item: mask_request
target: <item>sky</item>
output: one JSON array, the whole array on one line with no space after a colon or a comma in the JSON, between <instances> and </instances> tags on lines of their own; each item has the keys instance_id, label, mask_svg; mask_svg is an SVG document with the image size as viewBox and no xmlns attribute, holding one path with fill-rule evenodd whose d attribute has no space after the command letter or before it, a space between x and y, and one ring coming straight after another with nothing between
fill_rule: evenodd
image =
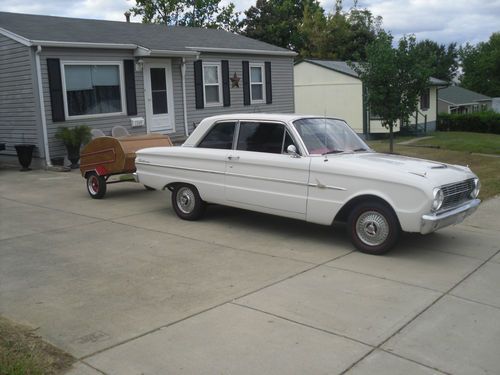
<instances>
[{"instance_id":1,"label":"sky","mask_svg":"<svg viewBox=\"0 0 500 375\"><path fill-rule=\"evenodd\" d=\"M468 42L473 44L488 40L492 33L500 30L500 0L358 0L358 6L362 8L368 8L373 14L382 16L383 20L382 26L386 31L390 31L397 39L406 34L415 34L418 40L429 39L446 44L453 42L460 44ZM135 0L0 0L0 11L50 15L71 17L116 20L124 20L124 12L135 4ZM232 0L236 6L237 10L242 11L255 4L255 0ZM332 11L335 0L320 0L323 7L327 12ZM343 0L344 9L348 9L353 5L353 0ZM133 21L140 22L140 18L136 17ZM222 0L226 3L230 0Z\"/></svg>"}]
</instances>

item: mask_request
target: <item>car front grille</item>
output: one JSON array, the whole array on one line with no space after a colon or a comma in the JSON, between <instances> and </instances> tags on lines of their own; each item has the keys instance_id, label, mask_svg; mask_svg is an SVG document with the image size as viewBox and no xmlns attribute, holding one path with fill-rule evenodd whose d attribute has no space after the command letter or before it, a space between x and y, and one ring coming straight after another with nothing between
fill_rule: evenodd
<instances>
[{"instance_id":1,"label":"car front grille","mask_svg":"<svg viewBox=\"0 0 500 375\"><path fill-rule=\"evenodd\" d=\"M451 208L457 206L466 201L471 199L470 196L475 187L474 179L469 179L464 181L457 183L445 185L441 187L444 194L444 200L441 209L446 209Z\"/></svg>"}]
</instances>

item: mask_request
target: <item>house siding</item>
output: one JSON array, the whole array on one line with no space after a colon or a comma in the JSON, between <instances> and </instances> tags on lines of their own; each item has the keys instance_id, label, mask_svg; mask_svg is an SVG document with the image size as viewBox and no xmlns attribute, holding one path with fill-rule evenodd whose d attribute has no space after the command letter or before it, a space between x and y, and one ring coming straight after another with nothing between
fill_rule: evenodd
<instances>
[{"instance_id":1,"label":"house siding","mask_svg":"<svg viewBox=\"0 0 500 375\"><path fill-rule=\"evenodd\" d=\"M14 145L22 143L37 144L34 156L39 157L42 150L39 141L40 136L37 124L38 117L33 72L34 60L34 51L30 48L0 34L0 142L6 143L6 149L0 153L4 155L16 155Z\"/></svg>"},{"instance_id":2,"label":"house siding","mask_svg":"<svg viewBox=\"0 0 500 375\"><path fill-rule=\"evenodd\" d=\"M204 117L227 113L250 112L294 113L293 82L293 58L289 57L259 56L222 54L201 54L199 58L205 61L219 62L228 59L230 76L236 74L242 78L242 61L262 63L270 60L272 67L272 82L273 102L269 104L254 104L247 106L243 105L243 87L241 79L239 88L230 88L231 105L227 107L211 107L196 110L195 101L194 74L194 58L186 58L186 75L185 79L187 112L187 121L190 133ZM144 83L143 70L135 72L137 115L131 116L124 115L108 116L84 119L67 120L63 122L53 122L52 118L47 66L47 58L57 58L61 60L86 61L119 61L134 58L132 51L122 50L104 50L57 48L45 48L42 52L41 60L42 80L50 153L51 157L58 156L64 156L66 152L62 143L54 138L58 126L74 126L83 124L100 129L107 134L110 134L112 127L116 125L124 126L133 134L147 132L147 126L132 128L130 122L131 117L143 117L146 122ZM175 132L168 134L174 142L181 142L186 138L185 133L181 65L182 58L170 58L172 65L172 76L175 122ZM144 64L167 59L165 58L143 58Z\"/></svg>"},{"instance_id":3,"label":"house siding","mask_svg":"<svg viewBox=\"0 0 500 375\"><path fill-rule=\"evenodd\" d=\"M219 62L222 60L228 60L229 66L229 76L232 77L235 72L240 79L238 87L230 88L231 105L226 107L221 106L196 109L195 100L194 71L194 63L195 59L186 59L186 96L189 132L205 117L223 114L236 113L294 113L294 97L293 84L294 80L293 69L293 58L272 56L256 55L211 54L200 54L200 59L206 62ZM242 61L248 61L251 63L258 63L271 62L272 98L272 103L268 104L259 104L243 105L243 80ZM183 121L182 108L176 112L176 118L179 114Z\"/></svg>"},{"instance_id":4,"label":"house siding","mask_svg":"<svg viewBox=\"0 0 500 375\"><path fill-rule=\"evenodd\" d=\"M59 126L69 126L86 125L92 128L101 129L105 134L110 135L112 127L119 125L126 127L133 134L146 132L146 127L138 127L132 128L130 122L130 118L135 117L141 117L145 118L144 94L143 79L142 71L135 72L137 115L131 116L126 115L126 108L124 109L125 115L107 116L82 119L73 119L60 122L53 122L48 78L47 63L47 58L56 58L62 61L101 61L122 62L126 59L134 59L132 51L122 50L103 50L83 49L61 48L46 48L42 50L41 59L42 82L50 153L50 157L63 156L67 153L61 141L55 139L55 134Z\"/></svg>"}]
</instances>

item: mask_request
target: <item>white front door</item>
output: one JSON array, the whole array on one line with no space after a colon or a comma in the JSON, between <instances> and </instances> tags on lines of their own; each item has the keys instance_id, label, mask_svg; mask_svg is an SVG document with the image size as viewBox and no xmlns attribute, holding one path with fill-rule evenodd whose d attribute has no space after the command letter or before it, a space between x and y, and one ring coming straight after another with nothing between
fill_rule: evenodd
<instances>
[{"instance_id":1,"label":"white front door","mask_svg":"<svg viewBox=\"0 0 500 375\"><path fill-rule=\"evenodd\" d=\"M144 75L144 79L147 132L171 133L175 131L175 125L172 76L171 60L164 60L161 62L145 62L143 71Z\"/></svg>"}]
</instances>

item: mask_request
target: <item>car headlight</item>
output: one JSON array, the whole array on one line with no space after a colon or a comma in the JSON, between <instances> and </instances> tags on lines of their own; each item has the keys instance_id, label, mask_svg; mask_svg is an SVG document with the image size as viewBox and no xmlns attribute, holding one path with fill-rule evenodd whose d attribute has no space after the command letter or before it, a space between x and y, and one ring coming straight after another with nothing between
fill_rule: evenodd
<instances>
[{"instance_id":1,"label":"car headlight","mask_svg":"<svg viewBox=\"0 0 500 375\"><path fill-rule=\"evenodd\" d=\"M474 187L473 191L472 191L470 196L474 199L478 197L480 190L481 187L481 183L479 179L477 178L475 178L474 181Z\"/></svg>"},{"instance_id":2,"label":"car headlight","mask_svg":"<svg viewBox=\"0 0 500 375\"><path fill-rule=\"evenodd\" d=\"M444 199L444 194L441 188L435 188L433 191L433 196L434 198L432 204L432 211L436 211L440 209L443 203Z\"/></svg>"}]
</instances>

